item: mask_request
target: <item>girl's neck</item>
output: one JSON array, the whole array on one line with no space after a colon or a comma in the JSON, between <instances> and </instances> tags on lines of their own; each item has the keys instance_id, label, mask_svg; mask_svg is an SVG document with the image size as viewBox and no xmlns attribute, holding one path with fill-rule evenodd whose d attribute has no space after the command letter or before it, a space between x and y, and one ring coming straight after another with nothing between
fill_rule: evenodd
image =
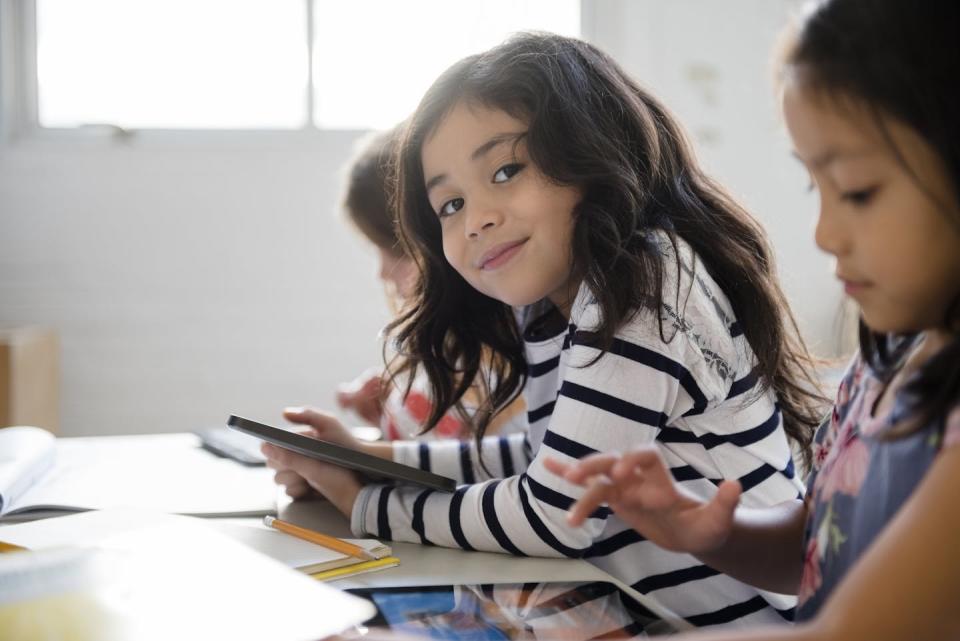
<instances>
[{"instance_id":1,"label":"girl's neck","mask_svg":"<svg viewBox=\"0 0 960 641\"><path fill-rule=\"evenodd\" d=\"M553 293L548 296L549 299L568 322L570 319L573 305L580 287L581 283L579 279L575 279L564 288Z\"/></svg>"},{"instance_id":2,"label":"girl's neck","mask_svg":"<svg viewBox=\"0 0 960 641\"><path fill-rule=\"evenodd\" d=\"M931 329L924 331L921 335L922 343L917 351L915 355L916 359L915 366L919 366L929 360L948 345L948 344L957 337L944 329Z\"/></svg>"},{"instance_id":3,"label":"girl's neck","mask_svg":"<svg viewBox=\"0 0 960 641\"><path fill-rule=\"evenodd\" d=\"M920 333L918 345L907 358L903 365L890 381L873 406L872 416L886 416L892 408L899 389L909 380L911 376L952 341L955 336L944 330L929 329Z\"/></svg>"}]
</instances>

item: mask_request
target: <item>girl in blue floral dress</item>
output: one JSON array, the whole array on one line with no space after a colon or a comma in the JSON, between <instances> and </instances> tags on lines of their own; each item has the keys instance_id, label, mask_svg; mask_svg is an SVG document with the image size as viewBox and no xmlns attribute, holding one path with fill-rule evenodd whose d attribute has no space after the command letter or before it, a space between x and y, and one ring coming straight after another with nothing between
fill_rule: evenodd
<instances>
[{"instance_id":1,"label":"girl in blue floral dress","mask_svg":"<svg viewBox=\"0 0 960 641\"><path fill-rule=\"evenodd\" d=\"M708 503L691 497L675 483L655 448L550 462L550 470L588 488L569 514L576 524L604 503L648 539L668 549L692 553L712 567L761 588L799 595L795 626L708 636L712 639L960 639L960 507L960 290L960 105L956 84L960 76L960 2L927 0L828 0L812 7L790 45L783 71L783 110L797 156L808 169L821 201L815 242L835 258L837 277L861 309L860 350L842 381L833 411L818 431L806 498L763 510L738 507L740 489L737 482L725 481Z\"/></svg>"}]
</instances>

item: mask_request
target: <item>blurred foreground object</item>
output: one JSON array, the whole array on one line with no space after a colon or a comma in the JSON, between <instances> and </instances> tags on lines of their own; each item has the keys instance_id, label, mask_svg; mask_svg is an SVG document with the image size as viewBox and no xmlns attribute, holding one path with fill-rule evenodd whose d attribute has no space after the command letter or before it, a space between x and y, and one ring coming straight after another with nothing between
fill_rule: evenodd
<instances>
[{"instance_id":1,"label":"blurred foreground object","mask_svg":"<svg viewBox=\"0 0 960 641\"><path fill-rule=\"evenodd\" d=\"M137 511L102 511L0 528L0 539L32 550L0 553L0 638L22 641L87 641L197 639L300 641L325 637L356 625L374 615L374 607L362 599L338 592L217 532L198 519Z\"/></svg>"}]
</instances>

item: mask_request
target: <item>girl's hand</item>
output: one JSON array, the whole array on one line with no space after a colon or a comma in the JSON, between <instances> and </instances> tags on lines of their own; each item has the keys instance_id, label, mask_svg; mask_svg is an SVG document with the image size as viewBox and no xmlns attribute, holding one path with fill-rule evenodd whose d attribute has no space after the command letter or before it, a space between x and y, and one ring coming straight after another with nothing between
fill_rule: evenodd
<instances>
[{"instance_id":1,"label":"girl's hand","mask_svg":"<svg viewBox=\"0 0 960 641\"><path fill-rule=\"evenodd\" d=\"M741 491L739 483L733 480L722 483L713 499L705 503L685 493L675 482L668 468L655 447L645 447L623 455L608 453L594 454L570 465L547 457L545 467L551 472L587 489L586 493L571 507L567 520L573 525L580 525L597 508L605 503L625 522L651 541L668 550L697 554L709 552L718 548L727 540L733 525L733 516Z\"/></svg>"},{"instance_id":2,"label":"girl's hand","mask_svg":"<svg viewBox=\"0 0 960 641\"><path fill-rule=\"evenodd\" d=\"M358 439L333 415L308 407L299 407L297 408L286 408L283 413L284 418L293 424L306 425L309 429L301 433L312 437L356 450L364 451L363 442Z\"/></svg>"},{"instance_id":3,"label":"girl's hand","mask_svg":"<svg viewBox=\"0 0 960 641\"><path fill-rule=\"evenodd\" d=\"M353 381L339 386L336 392L336 401L341 408L351 410L359 416L370 425L379 426L381 422L384 396L383 375L381 369L369 370Z\"/></svg>"},{"instance_id":4,"label":"girl's hand","mask_svg":"<svg viewBox=\"0 0 960 641\"><path fill-rule=\"evenodd\" d=\"M260 449L267 458L266 465L276 471L275 480L279 485L285 486L287 494L295 499L306 496L315 490L326 498L349 519L352 513L354 503L363 485L352 471L305 456L264 442Z\"/></svg>"}]
</instances>

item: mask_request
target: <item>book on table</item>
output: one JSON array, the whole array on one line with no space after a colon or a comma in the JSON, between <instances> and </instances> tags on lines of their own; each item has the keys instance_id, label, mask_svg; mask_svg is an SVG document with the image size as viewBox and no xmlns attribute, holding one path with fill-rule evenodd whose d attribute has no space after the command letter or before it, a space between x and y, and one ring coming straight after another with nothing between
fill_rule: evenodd
<instances>
[{"instance_id":1,"label":"book on table","mask_svg":"<svg viewBox=\"0 0 960 641\"><path fill-rule=\"evenodd\" d=\"M0 540L28 550L0 553L0 637L59 639L209 639L298 641L328 637L369 619L376 610L366 601L340 592L297 572L215 530L209 520L134 510L103 510L0 526Z\"/></svg>"},{"instance_id":2,"label":"book on table","mask_svg":"<svg viewBox=\"0 0 960 641\"><path fill-rule=\"evenodd\" d=\"M0 523L56 516L88 510L133 507L193 516L261 516L276 513L277 488L272 479L272 470L244 466L201 449L200 439L192 433L101 437L56 438L47 431L34 427L19 426L0 429Z\"/></svg>"}]
</instances>

